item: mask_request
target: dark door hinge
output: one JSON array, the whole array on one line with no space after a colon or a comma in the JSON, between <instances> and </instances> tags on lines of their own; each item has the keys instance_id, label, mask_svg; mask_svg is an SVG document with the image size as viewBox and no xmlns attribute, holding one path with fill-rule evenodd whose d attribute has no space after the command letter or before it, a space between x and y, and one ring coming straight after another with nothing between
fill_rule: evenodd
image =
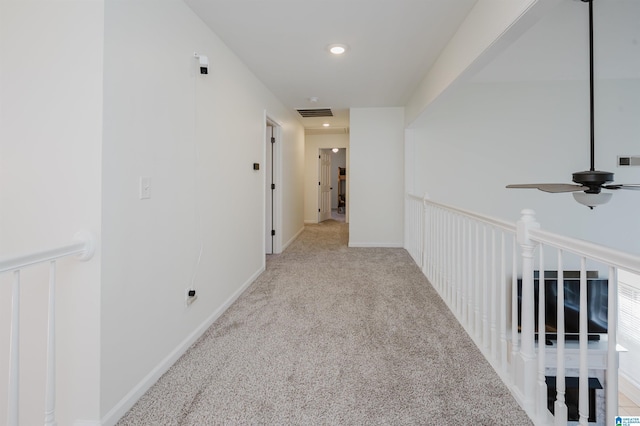
<instances>
[{"instance_id":1,"label":"dark door hinge","mask_svg":"<svg viewBox=\"0 0 640 426\"><path fill-rule=\"evenodd\" d=\"M275 230L271 230L271 235L274 236L276 235L276 231Z\"/></svg>"},{"instance_id":2,"label":"dark door hinge","mask_svg":"<svg viewBox=\"0 0 640 426\"><path fill-rule=\"evenodd\" d=\"M271 142L272 144L276 142L276 141L275 137L271 137Z\"/></svg>"},{"instance_id":3,"label":"dark door hinge","mask_svg":"<svg viewBox=\"0 0 640 426\"><path fill-rule=\"evenodd\" d=\"M271 184L271 189L274 190L275 190L275 186L276 187L274 183Z\"/></svg>"}]
</instances>

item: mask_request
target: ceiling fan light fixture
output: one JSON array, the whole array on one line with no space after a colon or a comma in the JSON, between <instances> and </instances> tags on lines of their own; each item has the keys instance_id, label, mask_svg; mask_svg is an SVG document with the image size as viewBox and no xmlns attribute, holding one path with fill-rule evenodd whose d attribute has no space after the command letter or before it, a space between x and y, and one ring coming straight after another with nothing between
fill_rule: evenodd
<instances>
[{"instance_id":1,"label":"ceiling fan light fixture","mask_svg":"<svg viewBox=\"0 0 640 426\"><path fill-rule=\"evenodd\" d=\"M605 204L610 201L613 193L608 193L602 192L595 194L596 193L578 192L573 193L574 198L577 202L590 208L591 209L599 205Z\"/></svg>"},{"instance_id":2,"label":"ceiling fan light fixture","mask_svg":"<svg viewBox=\"0 0 640 426\"><path fill-rule=\"evenodd\" d=\"M555 193L572 192L576 201L592 209L596 206L607 203L610 200L612 193L602 193L601 189L614 190L622 189L635 190L640 190L640 184L608 184L614 181L614 174L610 172L596 170L594 161L595 153L594 122L594 81L593 28L593 0L581 0L589 5L589 84L590 106L590 169L587 171L575 172L572 179L575 184L517 184L507 185L507 188L534 188L546 192Z\"/></svg>"}]
</instances>

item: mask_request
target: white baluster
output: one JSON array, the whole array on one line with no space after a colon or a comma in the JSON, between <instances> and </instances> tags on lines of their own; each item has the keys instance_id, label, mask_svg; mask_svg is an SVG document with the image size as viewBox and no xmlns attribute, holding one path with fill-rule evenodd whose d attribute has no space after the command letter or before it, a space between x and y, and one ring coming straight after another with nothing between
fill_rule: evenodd
<instances>
[{"instance_id":1,"label":"white baluster","mask_svg":"<svg viewBox=\"0 0 640 426\"><path fill-rule=\"evenodd\" d=\"M500 284L500 316L499 320L500 324L500 350L501 354L500 358L501 362L501 369L503 373L507 374L507 357L508 353L507 344L507 314L508 310L507 299L507 286L506 263L506 241L504 230L501 234L501 261Z\"/></svg>"},{"instance_id":2,"label":"white baluster","mask_svg":"<svg viewBox=\"0 0 640 426\"><path fill-rule=\"evenodd\" d=\"M564 284L563 261L563 251L558 249L557 296L557 357L556 380L556 399L554 408L555 424L557 426L566 425L568 414L568 409L566 405L565 395L566 391L565 352L565 328L564 305Z\"/></svg>"},{"instance_id":3,"label":"white baluster","mask_svg":"<svg viewBox=\"0 0 640 426\"><path fill-rule=\"evenodd\" d=\"M454 259L452 263L456 286L455 287L455 303L457 315L457 318L460 319L462 314L461 299L461 288L462 282L460 265L461 267L461 255L460 257L461 249L461 218L457 213L454 217L454 223L455 239L453 255Z\"/></svg>"},{"instance_id":4,"label":"white baluster","mask_svg":"<svg viewBox=\"0 0 640 426\"><path fill-rule=\"evenodd\" d=\"M436 288L441 295L442 273L441 261L442 255L441 251L442 247L442 223L441 212L439 208L435 208L434 211L435 215L434 230L437 237L435 243L436 241L436 249L434 253L435 261L436 272L434 275Z\"/></svg>"},{"instance_id":5,"label":"white baluster","mask_svg":"<svg viewBox=\"0 0 640 426\"><path fill-rule=\"evenodd\" d=\"M436 288L435 275L435 265L436 255L435 251L436 243L435 223L436 219L435 214L435 207L430 205L429 214L429 240L430 248L428 258L429 258L430 268L429 279L432 285Z\"/></svg>"},{"instance_id":6,"label":"white baluster","mask_svg":"<svg viewBox=\"0 0 640 426\"><path fill-rule=\"evenodd\" d=\"M8 411L7 426L18 426L19 422L19 345L20 339L19 335L20 327L20 270L14 271L14 278L12 286L12 302L11 306L12 312L11 321L10 344L10 365L8 395Z\"/></svg>"},{"instance_id":7,"label":"white baluster","mask_svg":"<svg viewBox=\"0 0 640 426\"><path fill-rule=\"evenodd\" d=\"M545 290L546 284L545 280L544 251L544 246L540 243L539 250L539 264L538 287L538 298L539 302L538 311L538 392L536 405L538 418L542 419L546 416L547 408L547 388L545 376L546 338L545 328L546 324L545 311Z\"/></svg>"},{"instance_id":8,"label":"white baluster","mask_svg":"<svg viewBox=\"0 0 640 426\"><path fill-rule=\"evenodd\" d=\"M474 286L474 302L475 306L474 321L474 326L473 328L475 333L476 341L480 341L481 331L482 331L481 324L481 313L480 309L481 291L480 286L481 286L480 263L480 224L476 221L475 244L475 263Z\"/></svg>"},{"instance_id":9,"label":"white baluster","mask_svg":"<svg viewBox=\"0 0 640 426\"><path fill-rule=\"evenodd\" d=\"M441 263L442 236L441 234L442 230L441 213L440 209L436 207L434 210L435 217L434 224L434 233L436 237L435 241L434 254L434 265L436 269L434 275L436 282L436 287L439 292L441 292L441 272L442 274Z\"/></svg>"},{"instance_id":10,"label":"white baluster","mask_svg":"<svg viewBox=\"0 0 640 426\"><path fill-rule=\"evenodd\" d=\"M467 299L466 315L467 315L466 325L468 330L473 330L472 326L474 313L473 308L473 250L473 227L472 222L469 218L467 225L467 229L466 236L467 236L466 245L467 249L466 264L465 268L467 273L466 285L467 289L466 295Z\"/></svg>"},{"instance_id":11,"label":"white baluster","mask_svg":"<svg viewBox=\"0 0 640 426\"><path fill-rule=\"evenodd\" d=\"M459 243L458 239L459 233L458 227L459 219L457 214L453 214L452 219L453 223L452 248L452 259L451 264L454 287L453 301L454 311L456 314L457 318L460 318L460 313L459 296L460 298L459 286L460 282L459 277L459 262L458 253L459 247Z\"/></svg>"},{"instance_id":12,"label":"white baluster","mask_svg":"<svg viewBox=\"0 0 640 426\"><path fill-rule=\"evenodd\" d=\"M459 312L460 314L459 319L462 325L465 326L465 305L466 301L465 292L466 281L465 260L465 217L460 214L458 224L458 248L457 252L458 264L459 300L458 299L459 307Z\"/></svg>"},{"instance_id":13,"label":"white baluster","mask_svg":"<svg viewBox=\"0 0 640 426\"><path fill-rule=\"evenodd\" d=\"M517 283L517 249L516 238L515 234L512 238L512 271L511 294L511 340L512 344L511 369L511 377L514 381L518 373L516 357L520 349L518 330L518 301L517 296L518 292Z\"/></svg>"},{"instance_id":14,"label":"white baluster","mask_svg":"<svg viewBox=\"0 0 640 426\"><path fill-rule=\"evenodd\" d=\"M482 340L484 348L488 348L490 342L488 313L489 309L489 301L488 264L488 249L487 244L488 240L487 233L487 226L483 224L483 239L482 282L482 286L481 290L482 296Z\"/></svg>"},{"instance_id":15,"label":"white baluster","mask_svg":"<svg viewBox=\"0 0 640 426\"><path fill-rule=\"evenodd\" d=\"M618 308L618 288L617 269L611 266L609 270L608 295L608 345L606 379L606 419L613 419L618 413L618 356L616 348L617 340Z\"/></svg>"},{"instance_id":16,"label":"white baluster","mask_svg":"<svg viewBox=\"0 0 640 426\"><path fill-rule=\"evenodd\" d=\"M579 401L578 405L579 419L579 424L584 426L588 425L589 406L588 365L588 317L587 288L586 257L581 257L580 286L579 343Z\"/></svg>"},{"instance_id":17,"label":"white baluster","mask_svg":"<svg viewBox=\"0 0 640 426\"><path fill-rule=\"evenodd\" d=\"M495 228L491 228L491 275L490 286L491 290L490 305L489 309L491 313L490 319L491 325L491 355L492 359L496 359L497 343L497 329L496 324L497 310L497 291L498 285L496 277L496 270L497 266L496 263L497 259L496 254L496 239ZM502 307L498 308L502 310Z\"/></svg>"},{"instance_id":18,"label":"white baluster","mask_svg":"<svg viewBox=\"0 0 640 426\"><path fill-rule=\"evenodd\" d=\"M429 208L427 204L427 199L426 194L422 204L421 222L422 236L422 272L426 275L428 275L428 264L427 257L429 249L428 242L429 234Z\"/></svg>"},{"instance_id":19,"label":"white baluster","mask_svg":"<svg viewBox=\"0 0 640 426\"><path fill-rule=\"evenodd\" d=\"M56 402L55 395L56 382L55 359L56 342L55 329L55 302L56 280L56 261L50 262L49 287L48 316L47 345L47 370L45 402L45 426L56 426L55 415L55 406Z\"/></svg>"},{"instance_id":20,"label":"white baluster","mask_svg":"<svg viewBox=\"0 0 640 426\"><path fill-rule=\"evenodd\" d=\"M429 234L428 238L429 244L429 251L428 255L429 263L429 279L432 284L435 284L433 280L434 278L434 250L435 244L434 221L434 210L433 206L429 206L429 216L428 220L429 224Z\"/></svg>"},{"instance_id":21,"label":"white baluster","mask_svg":"<svg viewBox=\"0 0 640 426\"><path fill-rule=\"evenodd\" d=\"M430 207L427 203L426 198L423 202L424 215L423 217L424 223L423 246L423 266L422 268L423 272L428 278L430 281L431 273L430 267L431 265L431 231L430 227L431 223L431 218Z\"/></svg>"},{"instance_id":22,"label":"white baluster","mask_svg":"<svg viewBox=\"0 0 640 426\"><path fill-rule=\"evenodd\" d=\"M445 300L450 307L452 307L452 288L453 286L451 272L451 255L452 237L451 216L447 211L443 211L445 223L443 246L444 248L444 258L445 284Z\"/></svg>"},{"instance_id":23,"label":"white baluster","mask_svg":"<svg viewBox=\"0 0 640 426\"><path fill-rule=\"evenodd\" d=\"M522 217L517 224L517 234L522 253L522 294L521 335L520 368L521 374L519 387L523 394L523 404L526 411L531 411L535 400L536 374L534 340L534 295L533 274L534 266L533 253L537 244L529 238L529 229L540 227L535 220L534 211L526 209L522 211Z\"/></svg>"},{"instance_id":24,"label":"white baluster","mask_svg":"<svg viewBox=\"0 0 640 426\"><path fill-rule=\"evenodd\" d=\"M423 254L425 249L424 244L424 214L425 214L423 205L416 203L416 214L417 228L416 232L417 240L417 249L419 250L418 257L420 263L419 265L422 270L424 263L424 259Z\"/></svg>"}]
</instances>

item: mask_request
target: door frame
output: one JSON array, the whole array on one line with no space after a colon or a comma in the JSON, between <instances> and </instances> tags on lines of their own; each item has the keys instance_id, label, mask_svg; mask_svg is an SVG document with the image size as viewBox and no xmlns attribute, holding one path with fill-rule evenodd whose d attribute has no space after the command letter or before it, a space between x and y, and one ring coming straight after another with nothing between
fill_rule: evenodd
<instances>
[{"instance_id":1,"label":"door frame","mask_svg":"<svg viewBox=\"0 0 640 426\"><path fill-rule=\"evenodd\" d=\"M280 123L270 117L265 110L264 123L264 127L265 131L263 139L263 162L265 169L263 184L264 191L263 210L265 215L263 235L265 239L263 242L263 249L266 253L267 238L267 234L270 230L266 220L270 219L276 232L273 238L273 254L278 254L282 252L282 192L281 188L282 182L282 160L281 162L282 127ZM267 209L269 205L267 197L271 197L271 190L267 188L271 183L271 176L276 189L273 192L273 201L271 204L272 209L270 218ZM273 135L276 141L274 144L266 143L271 136L269 128L273 127ZM273 163L270 168L267 156L271 157L271 149L273 149Z\"/></svg>"}]
</instances>

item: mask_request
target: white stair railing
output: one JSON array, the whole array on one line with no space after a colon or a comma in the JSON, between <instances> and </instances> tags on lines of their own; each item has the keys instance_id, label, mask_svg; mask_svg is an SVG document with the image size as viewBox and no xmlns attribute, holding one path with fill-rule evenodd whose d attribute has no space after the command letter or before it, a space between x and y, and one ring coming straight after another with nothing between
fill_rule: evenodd
<instances>
[{"instance_id":1,"label":"white stair railing","mask_svg":"<svg viewBox=\"0 0 640 426\"><path fill-rule=\"evenodd\" d=\"M516 224L478 215L472 212L431 202L428 198L407 195L407 211L411 212L406 226L418 230L407 229L407 235L413 235L410 246L406 247L413 258L420 258L422 262L416 262L467 331L501 375L509 376L508 368L509 350L513 347L507 334L510 321L508 316L509 310L499 308L507 306L512 286L516 286L516 281L510 278L515 251Z\"/></svg>"},{"instance_id":2,"label":"white stair railing","mask_svg":"<svg viewBox=\"0 0 640 426\"><path fill-rule=\"evenodd\" d=\"M7 426L19 426L19 375L20 355L19 351L20 335L20 277L22 269L49 262L49 284L47 334L47 354L44 425L51 426L55 425L55 348L56 344L55 331L55 306L56 266L59 259L76 255L78 260L85 261L92 257L95 249L93 237L89 233L79 232L75 237L76 242L56 248L4 259L0 259L0 274L7 273L13 273L11 308L9 354L9 366Z\"/></svg>"},{"instance_id":3,"label":"white stair railing","mask_svg":"<svg viewBox=\"0 0 640 426\"><path fill-rule=\"evenodd\" d=\"M550 248L557 252L558 283L561 283L564 259L569 254L579 259L580 300L579 351L579 389L589 389L589 364L588 317L587 264L598 265L604 270L608 277L607 293L608 292L606 348L605 401L606 405L604 422L598 421L598 424L615 425L615 417L618 413L618 354L617 350L618 300L618 270L623 269L635 274L640 273L640 257L589 242L559 235L540 229L528 229L529 240L539 245L540 250ZM554 405L566 414L564 373L567 369L564 362L567 358L564 335L564 304L559 301L557 314L558 320L562 319L563 325L558 324L556 375L558 380L556 384L557 398ZM579 392L578 408L580 425L587 425L590 409L589 392ZM555 425L565 425L558 414L555 418ZM539 277L544 277L544 267L539 267ZM542 410L543 401L538 401L539 410ZM558 291L558 297L564 297L563 292ZM529 272L523 271L523 275ZM539 375L544 373L539 371Z\"/></svg>"},{"instance_id":4,"label":"white stair railing","mask_svg":"<svg viewBox=\"0 0 640 426\"><path fill-rule=\"evenodd\" d=\"M607 274L608 283L607 332L597 350L605 359L599 361L605 372L604 382L606 406L605 413L598 416L596 424L613 425L618 408L617 306L618 301L617 278L618 268L640 275L640 257L587 242L558 235L541 229L532 210L524 210L518 223L510 223L465 210L433 202L427 198L408 194L406 200L407 220L405 224L406 248L434 287L485 356L511 390L515 398L537 425L568 425L565 376L578 372L578 389L589 389L590 357L595 353L592 343L588 342L587 311L587 264ZM546 279L545 271L557 271L556 283L565 283L564 269L579 265L580 297L579 344L568 350L565 340L564 291L557 291L557 341L551 350L547 349L545 330L545 297ZM579 392L579 424L587 426L590 409L589 392ZM555 417L547 408L547 375L551 368L556 376L556 394L553 403ZM535 326L535 298L538 298L538 322ZM538 297L534 293L536 281L545 285L538 285Z\"/></svg>"}]
</instances>

